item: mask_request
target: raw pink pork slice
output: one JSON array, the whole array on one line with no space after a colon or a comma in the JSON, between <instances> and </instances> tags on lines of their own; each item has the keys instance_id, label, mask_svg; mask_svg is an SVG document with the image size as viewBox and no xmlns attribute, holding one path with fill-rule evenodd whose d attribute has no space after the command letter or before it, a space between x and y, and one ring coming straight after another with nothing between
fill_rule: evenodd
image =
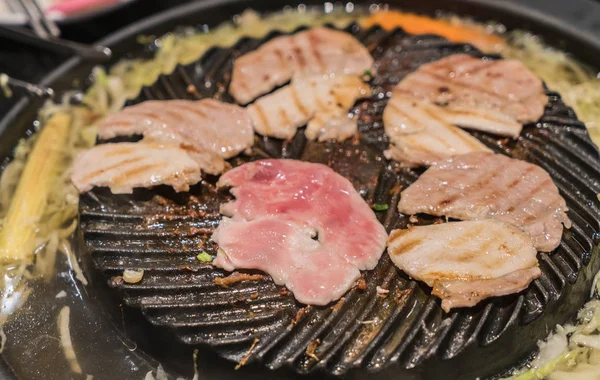
<instances>
[{"instance_id":1,"label":"raw pink pork slice","mask_svg":"<svg viewBox=\"0 0 600 380\"><path fill-rule=\"evenodd\" d=\"M275 283L284 284L292 291L299 302L316 305L325 305L341 297L360 276L360 270L374 269L385 248L387 237L386 231L376 218L374 213L353 187L350 182L325 165L291 160L270 159L245 164L224 174L218 183L220 187L230 187L235 200L221 206L221 212L225 216L211 238L219 245L219 252L213 264L229 271L239 268L262 270L272 276Z\"/></svg>"}]
</instances>

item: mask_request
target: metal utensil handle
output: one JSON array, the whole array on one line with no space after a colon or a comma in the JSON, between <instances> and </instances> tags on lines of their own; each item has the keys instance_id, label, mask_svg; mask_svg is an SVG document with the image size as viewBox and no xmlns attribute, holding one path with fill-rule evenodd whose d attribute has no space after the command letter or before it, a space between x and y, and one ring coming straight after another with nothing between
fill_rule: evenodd
<instances>
[{"instance_id":1,"label":"metal utensil handle","mask_svg":"<svg viewBox=\"0 0 600 380\"><path fill-rule=\"evenodd\" d=\"M29 30L25 28L19 27L2 25L0 28L0 35L6 38L55 53L59 53L74 54L88 60L101 62L110 59L112 53L110 49L106 47L98 45L88 45L53 37L46 39L40 38Z\"/></svg>"}]
</instances>

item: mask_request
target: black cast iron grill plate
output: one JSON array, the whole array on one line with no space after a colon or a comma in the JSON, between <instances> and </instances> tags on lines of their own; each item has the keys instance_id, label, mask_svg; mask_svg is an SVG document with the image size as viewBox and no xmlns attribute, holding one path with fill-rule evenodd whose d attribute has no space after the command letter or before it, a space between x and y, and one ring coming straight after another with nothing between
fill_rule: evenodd
<instances>
[{"instance_id":1,"label":"black cast iron grill plate","mask_svg":"<svg viewBox=\"0 0 600 380\"><path fill-rule=\"evenodd\" d=\"M386 253L373 271L364 272L367 290L351 289L338 304L326 307L304 307L267 277L259 281L246 281L224 288L214 284L214 279L230 273L199 262L195 256L204 250L214 255L216 247L210 240L211 231L220 223L219 204L231 198L226 192L215 190L213 177L180 195L165 187L136 190L133 195L113 195L105 189L97 189L81 198L81 229L96 268L104 273L110 286L119 290L126 305L140 309L150 323L171 329L174 337L189 345L210 345L224 357L237 362L244 357L255 338L259 339L248 360L261 362L272 369L288 366L303 374L318 369L338 375L356 367L374 370L395 363L406 369L423 367L430 360L446 362L472 355L494 361L490 368L504 369L533 350L537 340L545 337L548 328L571 317L583 301L589 279L600 267L595 253L600 225L600 211L595 200L600 190L600 157L584 126L554 92L548 91L550 101L540 122L526 126L519 140L511 140L476 132L472 133L493 150L540 165L549 172L567 203L573 227L565 232L560 246L553 253L538 255L543 275L521 294L487 300L475 307L444 313L425 285L410 280L391 263ZM359 116L360 141L318 143L305 140L302 129L289 143L257 136L255 154L232 159L232 165L267 157L284 157L324 163L349 179L368 202L389 204L389 210L377 214L387 230L406 227L410 221L396 210L399 195L389 191L397 186L408 187L422 171L403 168L381 157L388 144L381 121L388 93L403 77L425 63L456 53L482 54L470 45L455 44L435 35L410 35L400 30L388 32L376 27L365 31L355 25L346 29L366 45L375 58L378 76L372 81L373 98L359 102L353 111ZM243 39L230 49L214 48L195 64L177 67L172 74L161 76L155 84L144 89L134 103L152 99L198 99L209 97L232 102L227 92L233 60L281 33L272 33L263 40ZM126 284L120 279L123 269L144 268L144 279L138 284ZM305 353L308 346L318 341L314 359ZM386 298L376 295L377 285L390 291ZM419 224L431 223L432 218L422 217Z\"/></svg>"}]
</instances>

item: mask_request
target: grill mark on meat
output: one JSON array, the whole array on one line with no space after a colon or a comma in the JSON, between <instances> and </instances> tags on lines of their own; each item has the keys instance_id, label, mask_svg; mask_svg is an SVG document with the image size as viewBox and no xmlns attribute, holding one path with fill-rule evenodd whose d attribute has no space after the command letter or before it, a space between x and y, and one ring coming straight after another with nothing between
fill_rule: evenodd
<instances>
[{"instance_id":1,"label":"grill mark on meat","mask_svg":"<svg viewBox=\"0 0 600 380\"><path fill-rule=\"evenodd\" d=\"M294 46L292 49L292 50L297 58L299 65L303 70L306 66L307 68L306 60L303 53L303 49L297 46L295 42L293 42Z\"/></svg>"},{"instance_id":2,"label":"grill mark on meat","mask_svg":"<svg viewBox=\"0 0 600 380\"><path fill-rule=\"evenodd\" d=\"M133 153L133 149L130 147L117 147L110 152L105 154L104 156L106 157L110 157L122 155L125 155Z\"/></svg>"},{"instance_id":3,"label":"grill mark on meat","mask_svg":"<svg viewBox=\"0 0 600 380\"><path fill-rule=\"evenodd\" d=\"M399 108L395 102L389 102L387 106L387 107L391 107L391 109L402 117L408 120L415 125L420 125L421 123L417 121L417 120L407 113L405 113L400 107Z\"/></svg>"},{"instance_id":4,"label":"grill mark on meat","mask_svg":"<svg viewBox=\"0 0 600 380\"><path fill-rule=\"evenodd\" d=\"M300 112L303 116L304 117L309 117L310 113L305 107L302 103L300 99L297 91L295 87L291 85L291 88L290 88L294 105Z\"/></svg>"},{"instance_id":5,"label":"grill mark on meat","mask_svg":"<svg viewBox=\"0 0 600 380\"><path fill-rule=\"evenodd\" d=\"M280 49L276 48L275 50L274 48L274 52L277 57L281 68L285 68L287 64L286 60L284 56L284 55Z\"/></svg>"},{"instance_id":6,"label":"grill mark on meat","mask_svg":"<svg viewBox=\"0 0 600 380\"><path fill-rule=\"evenodd\" d=\"M173 107L182 109L193 114L202 118L206 118L207 114L201 110L197 108L181 103L177 103L172 105Z\"/></svg>"},{"instance_id":7,"label":"grill mark on meat","mask_svg":"<svg viewBox=\"0 0 600 380\"><path fill-rule=\"evenodd\" d=\"M285 109L284 108L280 108L279 111L280 115L283 120L284 124L287 125L292 124L292 123Z\"/></svg>"},{"instance_id":8,"label":"grill mark on meat","mask_svg":"<svg viewBox=\"0 0 600 380\"><path fill-rule=\"evenodd\" d=\"M485 227L483 224L479 224L474 228L470 229L462 234L456 234L448 243L447 247L450 249L456 249L467 243L472 240L477 242L476 237L478 236L484 231Z\"/></svg>"},{"instance_id":9,"label":"grill mark on meat","mask_svg":"<svg viewBox=\"0 0 600 380\"><path fill-rule=\"evenodd\" d=\"M320 53L318 47L320 40L314 33L312 33L308 35L310 43L312 53L316 59L316 61L321 71L325 70L326 66Z\"/></svg>"},{"instance_id":10,"label":"grill mark on meat","mask_svg":"<svg viewBox=\"0 0 600 380\"><path fill-rule=\"evenodd\" d=\"M495 93L484 88L478 86L472 83L466 84L459 81L453 81L451 85L452 87L456 87L467 90L473 90L489 96L498 100L504 100L502 97ZM434 72L426 70L422 71L422 73L426 74L442 83L447 83L448 78Z\"/></svg>"},{"instance_id":11,"label":"grill mark on meat","mask_svg":"<svg viewBox=\"0 0 600 380\"><path fill-rule=\"evenodd\" d=\"M121 184L126 182L130 176L140 175L138 174L145 172L145 171L150 172L154 169L159 169L165 166L164 164L147 164L124 171L119 176L113 177L113 182L116 184Z\"/></svg>"},{"instance_id":12,"label":"grill mark on meat","mask_svg":"<svg viewBox=\"0 0 600 380\"><path fill-rule=\"evenodd\" d=\"M515 201L512 205L505 210L507 212L511 212L515 211L518 206L520 206L528 200L530 199L536 194L543 188L550 184L553 184L553 181L549 178L548 178L543 181L537 184L534 188L524 195L516 200Z\"/></svg>"},{"instance_id":13,"label":"grill mark on meat","mask_svg":"<svg viewBox=\"0 0 600 380\"><path fill-rule=\"evenodd\" d=\"M143 117L147 118L151 120L160 122L162 124L166 124L166 122L164 118L160 115L155 112L143 108L135 110L131 110L130 114L133 116L134 115L139 115Z\"/></svg>"},{"instance_id":14,"label":"grill mark on meat","mask_svg":"<svg viewBox=\"0 0 600 380\"><path fill-rule=\"evenodd\" d=\"M415 239L404 243L399 246L397 246L392 254L398 256L403 254L414 248L423 242L422 241L421 239Z\"/></svg>"},{"instance_id":15,"label":"grill mark on meat","mask_svg":"<svg viewBox=\"0 0 600 380\"><path fill-rule=\"evenodd\" d=\"M264 111L260 105L255 103L252 106L256 111L263 126L265 130L265 134L267 135L270 133L271 129L270 124L269 126L268 120Z\"/></svg>"},{"instance_id":16,"label":"grill mark on meat","mask_svg":"<svg viewBox=\"0 0 600 380\"><path fill-rule=\"evenodd\" d=\"M91 180L95 177L111 170L121 167L125 167L130 164L136 163L144 160L144 157L135 157L137 158L128 159L116 163L107 167L91 172L82 178L83 182L87 182ZM124 152L127 153L132 153L130 152Z\"/></svg>"},{"instance_id":17,"label":"grill mark on meat","mask_svg":"<svg viewBox=\"0 0 600 380\"><path fill-rule=\"evenodd\" d=\"M201 103L202 107L211 109L212 110L216 110L220 108L220 105L221 103L217 101L206 101Z\"/></svg>"}]
</instances>

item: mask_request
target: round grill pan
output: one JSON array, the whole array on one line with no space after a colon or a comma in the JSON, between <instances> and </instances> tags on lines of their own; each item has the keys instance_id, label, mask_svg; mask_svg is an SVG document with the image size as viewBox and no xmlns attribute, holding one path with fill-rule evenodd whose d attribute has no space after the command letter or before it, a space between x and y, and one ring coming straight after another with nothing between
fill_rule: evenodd
<instances>
[{"instance_id":1,"label":"round grill pan","mask_svg":"<svg viewBox=\"0 0 600 380\"><path fill-rule=\"evenodd\" d=\"M158 365L136 348L136 344L173 369L183 369L183 358L194 348L201 348L200 364L208 375L294 378L349 377L466 378L491 376L524 360L554 325L570 319L587 297L592 277L600 266L596 253L600 220L596 197L599 190L600 155L573 111L562 103L560 95L548 90L550 101L541 122L526 126L520 140L512 141L481 133L474 134L493 150L538 164L550 173L570 208L569 215L574 224L554 253L539 255L543 275L522 294L488 300L474 308L443 313L425 285L412 281L395 268L385 254L376 270L364 273L368 289L353 289L338 303L330 307L303 307L268 279L238 283L226 289L214 285L214 279L228 274L194 259L200 250L215 251L208 237L219 221L218 205L229 198L225 193L215 191L213 178L193 188L189 194L177 194L166 188L136 191L132 196L116 196L98 189L81 198L81 243L79 253L92 284L71 301L73 309L83 313L74 323L75 341L101 333L114 335L96 343L101 355L83 355L93 369L109 357L122 358L112 365L123 373L138 373L141 369ZM374 97L356 105L362 139L343 143L318 143L306 141L301 131L290 143L258 137L254 156L236 159L234 163L266 157L286 157L325 163L349 179L369 202L390 204L389 211L378 215L388 230L405 227L408 221L396 211L398 196L389 192L393 187L410 185L421 173L381 160L381 153L388 145L381 126L381 114L386 103L385 92L421 64L458 52L482 55L470 45L453 44L437 36L413 36L398 30L387 32L375 27L366 31L355 25L346 29L370 48L378 67L378 77L373 81ZM233 59L265 42L246 38L230 49L213 49L197 62L177 69L144 90L132 103L150 99L197 98L211 96L230 101L226 91ZM200 10L213 4L194 5L198 13L192 16L187 6L175 11L150 30L161 32L183 21L201 18ZM146 272L141 284L124 284L118 277L125 268L144 268ZM72 74L55 74L66 81L90 69L71 61ZM35 336L36 330L26 323L19 324L22 336ZM231 371L236 362L247 356L249 365L238 372ZM213 6L213 13L228 18L234 10ZM376 285L391 290L386 298L376 296ZM18 349L5 355L11 364L18 357ZM255 3L235 2L235 12ZM192 83L200 92L192 95L185 90ZM23 120L15 125L25 125L32 116L21 113ZM38 298L35 307L53 310ZM128 37L116 47L126 51ZM86 330L85 324L98 327L94 334ZM318 362L305 351L312 346ZM122 337L122 332L134 338L135 344ZM143 31L133 27L127 35ZM118 348L109 354L110 342ZM268 3L266 9L283 5ZM464 2L469 10L475 2ZM255 348L246 355L257 337ZM274 32L266 40L278 36Z\"/></svg>"}]
</instances>

